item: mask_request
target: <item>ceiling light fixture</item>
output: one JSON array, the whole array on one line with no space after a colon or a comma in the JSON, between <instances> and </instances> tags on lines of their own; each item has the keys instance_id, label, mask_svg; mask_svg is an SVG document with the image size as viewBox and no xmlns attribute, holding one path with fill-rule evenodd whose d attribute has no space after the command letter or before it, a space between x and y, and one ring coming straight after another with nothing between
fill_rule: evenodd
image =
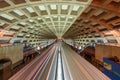
<instances>
[{"instance_id":1,"label":"ceiling light fixture","mask_svg":"<svg viewBox=\"0 0 120 80\"><path fill-rule=\"evenodd\" d=\"M10 20L11 20L15 19L7 14L1 14L0 16Z\"/></svg>"},{"instance_id":2,"label":"ceiling light fixture","mask_svg":"<svg viewBox=\"0 0 120 80\"><path fill-rule=\"evenodd\" d=\"M31 13L33 13L35 11L30 7L25 8Z\"/></svg>"},{"instance_id":3,"label":"ceiling light fixture","mask_svg":"<svg viewBox=\"0 0 120 80\"><path fill-rule=\"evenodd\" d=\"M12 11L21 16L25 15L21 12L22 11L17 10L14 10Z\"/></svg>"},{"instance_id":4,"label":"ceiling light fixture","mask_svg":"<svg viewBox=\"0 0 120 80\"><path fill-rule=\"evenodd\" d=\"M78 11L78 10L80 6L78 5L74 5L73 7L73 11Z\"/></svg>"},{"instance_id":5,"label":"ceiling light fixture","mask_svg":"<svg viewBox=\"0 0 120 80\"><path fill-rule=\"evenodd\" d=\"M43 11L46 10L46 9L44 5L41 5L40 4L39 9Z\"/></svg>"},{"instance_id":6,"label":"ceiling light fixture","mask_svg":"<svg viewBox=\"0 0 120 80\"><path fill-rule=\"evenodd\" d=\"M62 5L62 10L67 10L68 9L68 5Z\"/></svg>"},{"instance_id":7,"label":"ceiling light fixture","mask_svg":"<svg viewBox=\"0 0 120 80\"><path fill-rule=\"evenodd\" d=\"M52 10L56 10L57 9L56 5L50 5L50 7Z\"/></svg>"},{"instance_id":8,"label":"ceiling light fixture","mask_svg":"<svg viewBox=\"0 0 120 80\"><path fill-rule=\"evenodd\" d=\"M30 18L29 22L33 22L32 18L31 20Z\"/></svg>"}]
</instances>

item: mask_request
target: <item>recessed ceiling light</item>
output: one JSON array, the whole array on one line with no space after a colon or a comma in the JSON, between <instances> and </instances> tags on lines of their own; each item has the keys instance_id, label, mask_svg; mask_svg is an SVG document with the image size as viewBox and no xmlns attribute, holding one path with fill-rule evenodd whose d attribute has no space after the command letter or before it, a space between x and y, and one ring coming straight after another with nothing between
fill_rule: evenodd
<instances>
[{"instance_id":1,"label":"recessed ceiling light","mask_svg":"<svg viewBox=\"0 0 120 80\"><path fill-rule=\"evenodd\" d=\"M78 10L80 6L78 5L74 5L73 7L73 11L78 11Z\"/></svg>"},{"instance_id":2,"label":"recessed ceiling light","mask_svg":"<svg viewBox=\"0 0 120 80\"><path fill-rule=\"evenodd\" d=\"M10 20L13 20L14 18L6 14L1 14L0 16Z\"/></svg>"},{"instance_id":3,"label":"recessed ceiling light","mask_svg":"<svg viewBox=\"0 0 120 80\"><path fill-rule=\"evenodd\" d=\"M51 18L47 16L46 16L45 18Z\"/></svg>"},{"instance_id":4,"label":"recessed ceiling light","mask_svg":"<svg viewBox=\"0 0 120 80\"><path fill-rule=\"evenodd\" d=\"M22 11L17 10L13 10L15 13L21 16L25 15L21 12Z\"/></svg>"},{"instance_id":5,"label":"recessed ceiling light","mask_svg":"<svg viewBox=\"0 0 120 80\"><path fill-rule=\"evenodd\" d=\"M68 17L72 19L74 17Z\"/></svg>"},{"instance_id":6,"label":"recessed ceiling light","mask_svg":"<svg viewBox=\"0 0 120 80\"><path fill-rule=\"evenodd\" d=\"M67 10L68 9L68 5L62 5L62 10Z\"/></svg>"},{"instance_id":7,"label":"recessed ceiling light","mask_svg":"<svg viewBox=\"0 0 120 80\"><path fill-rule=\"evenodd\" d=\"M29 27L32 28L33 28L33 26Z\"/></svg>"},{"instance_id":8,"label":"recessed ceiling light","mask_svg":"<svg viewBox=\"0 0 120 80\"><path fill-rule=\"evenodd\" d=\"M31 13L33 13L35 11L30 7L25 8Z\"/></svg>"},{"instance_id":9,"label":"recessed ceiling light","mask_svg":"<svg viewBox=\"0 0 120 80\"><path fill-rule=\"evenodd\" d=\"M46 10L45 6L44 5L40 5L39 8L41 10Z\"/></svg>"},{"instance_id":10,"label":"recessed ceiling light","mask_svg":"<svg viewBox=\"0 0 120 80\"><path fill-rule=\"evenodd\" d=\"M30 18L29 22L33 22L32 18L31 20Z\"/></svg>"},{"instance_id":11,"label":"recessed ceiling light","mask_svg":"<svg viewBox=\"0 0 120 80\"><path fill-rule=\"evenodd\" d=\"M26 25L26 23L24 22L19 22L21 23L19 24Z\"/></svg>"},{"instance_id":12,"label":"recessed ceiling light","mask_svg":"<svg viewBox=\"0 0 120 80\"><path fill-rule=\"evenodd\" d=\"M37 18L37 20L40 20L42 18Z\"/></svg>"},{"instance_id":13,"label":"recessed ceiling light","mask_svg":"<svg viewBox=\"0 0 120 80\"><path fill-rule=\"evenodd\" d=\"M52 10L56 10L57 9L56 5L50 5L50 7Z\"/></svg>"},{"instance_id":14,"label":"recessed ceiling light","mask_svg":"<svg viewBox=\"0 0 120 80\"><path fill-rule=\"evenodd\" d=\"M20 26L13 26L10 28L17 29L18 31L19 27Z\"/></svg>"}]
</instances>

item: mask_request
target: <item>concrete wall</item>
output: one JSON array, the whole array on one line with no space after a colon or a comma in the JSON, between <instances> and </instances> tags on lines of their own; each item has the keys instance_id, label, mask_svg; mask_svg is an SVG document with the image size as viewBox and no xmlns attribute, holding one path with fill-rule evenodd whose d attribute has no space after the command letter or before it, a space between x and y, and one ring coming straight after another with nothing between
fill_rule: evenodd
<instances>
[{"instance_id":1,"label":"concrete wall","mask_svg":"<svg viewBox=\"0 0 120 80\"><path fill-rule=\"evenodd\" d=\"M96 45L96 49L95 54L96 59L101 60L99 61L103 61L103 57L109 58L112 57L117 56L120 60L120 47L116 46L106 45Z\"/></svg>"},{"instance_id":2,"label":"concrete wall","mask_svg":"<svg viewBox=\"0 0 120 80\"><path fill-rule=\"evenodd\" d=\"M23 59L23 49L22 45L11 45L13 46L0 47L0 59L4 58L8 58L11 59L13 65L14 64L18 62Z\"/></svg>"}]
</instances>

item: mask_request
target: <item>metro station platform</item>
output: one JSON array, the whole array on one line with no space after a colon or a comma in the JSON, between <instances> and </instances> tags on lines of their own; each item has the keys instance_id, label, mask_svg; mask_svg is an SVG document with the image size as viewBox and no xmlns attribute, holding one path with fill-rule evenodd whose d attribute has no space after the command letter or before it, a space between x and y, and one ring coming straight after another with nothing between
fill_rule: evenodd
<instances>
[{"instance_id":1,"label":"metro station platform","mask_svg":"<svg viewBox=\"0 0 120 80\"><path fill-rule=\"evenodd\" d=\"M31 62L19 71L16 74L9 78L9 80L112 80L106 76L100 71L87 61L79 55L74 51L67 45L59 42L59 43L54 44L52 45L45 51L39 56L36 58Z\"/></svg>"}]
</instances>

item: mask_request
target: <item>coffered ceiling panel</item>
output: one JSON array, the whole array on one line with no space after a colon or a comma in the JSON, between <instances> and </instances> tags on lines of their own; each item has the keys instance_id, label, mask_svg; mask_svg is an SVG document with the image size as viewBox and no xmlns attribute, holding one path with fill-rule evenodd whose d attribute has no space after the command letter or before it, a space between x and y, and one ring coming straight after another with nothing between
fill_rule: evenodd
<instances>
[{"instance_id":1,"label":"coffered ceiling panel","mask_svg":"<svg viewBox=\"0 0 120 80\"><path fill-rule=\"evenodd\" d=\"M1 0L0 3L0 28L6 30L10 31L14 31L16 34L12 35L15 37L16 36L24 36L24 37L28 35L35 35L41 37L46 37L55 38L59 37L61 38L64 34L71 26L77 18L81 15L84 10L88 7L92 0Z\"/></svg>"},{"instance_id":2,"label":"coffered ceiling panel","mask_svg":"<svg viewBox=\"0 0 120 80\"><path fill-rule=\"evenodd\" d=\"M106 35L110 33L110 36L120 36L120 0L0 0L0 35L1 37L0 38L8 38L10 39L18 37L20 38L41 39L49 39L62 38L60 37L67 38L72 38L74 39L78 37L79 36L84 36L82 35L89 36L95 36L106 37ZM10 33L10 35L7 34ZM8 31L7 33L5 32Z\"/></svg>"},{"instance_id":3,"label":"coffered ceiling panel","mask_svg":"<svg viewBox=\"0 0 120 80\"><path fill-rule=\"evenodd\" d=\"M64 35L65 38L77 38L75 37L82 35L80 36L86 35L86 36L90 35L95 36L97 34L98 34L102 37L106 37L105 36L104 32L108 32L108 33L114 30L114 31L118 32L120 37L120 32L119 33L120 26L120 0L93 0L92 2L86 10L85 8L85 10L76 20L71 26L69 29ZM112 33L113 34L114 34L113 36L116 36L116 34Z\"/></svg>"}]
</instances>

